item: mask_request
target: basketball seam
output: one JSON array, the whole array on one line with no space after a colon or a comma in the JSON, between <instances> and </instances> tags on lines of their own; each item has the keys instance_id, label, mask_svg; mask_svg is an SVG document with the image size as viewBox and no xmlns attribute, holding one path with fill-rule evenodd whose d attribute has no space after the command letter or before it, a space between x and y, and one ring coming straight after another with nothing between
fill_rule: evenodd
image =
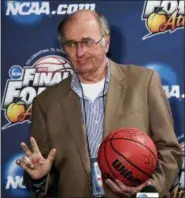
<instances>
[{"instance_id":1,"label":"basketball seam","mask_svg":"<svg viewBox=\"0 0 185 198\"><path fill-rule=\"evenodd\" d=\"M112 143L112 139L110 139L110 144L113 150L122 157L129 163L134 167L140 171L141 172L148 177L150 177L150 175L149 175L141 169L135 165L133 163L120 153L114 148Z\"/></svg>"},{"instance_id":2,"label":"basketball seam","mask_svg":"<svg viewBox=\"0 0 185 198\"><path fill-rule=\"evenodd\" d=\"M116 140L120 139L132 141L141 145L146 148L153 154L156 159L157 159L156 155L154 154L152 150L143 144L137 141L131 139L125 138L111 138L111 140Z\"/></svg>"},{"instance_id":3,"label":"basketball seam","mask_svg":"<svg viewBox=\"0 0 185 198\"><path fill-rule=\"evenodd\" d=\"M106 144L104 144L104 156L108 167L114 177L116 178L115 174L114 173L111 168L111 166L109 164L106 154Z\"/></svg>"}]
</instances>

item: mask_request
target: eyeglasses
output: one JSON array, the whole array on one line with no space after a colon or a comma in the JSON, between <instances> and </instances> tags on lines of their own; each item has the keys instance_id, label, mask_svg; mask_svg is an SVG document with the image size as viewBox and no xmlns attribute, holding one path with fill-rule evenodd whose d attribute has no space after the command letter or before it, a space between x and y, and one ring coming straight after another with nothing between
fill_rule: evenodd
<instances>
[{"instance_id":1,"label":"eyeglasses","mask_svg":"<svg viewBox=\"0 0 185 198\"><path fill-rule=\"evenodd\" d=\"M92 48L99 43L100 43L104 36L104 35L97 41L96 41L92 39L89 38L83 39L80 41L79 42L75 41L66 41L62 43L63 47L66 47L68 49L76 49L76 47L80 44L81 47Z\"/></svg>"}]
</instances>

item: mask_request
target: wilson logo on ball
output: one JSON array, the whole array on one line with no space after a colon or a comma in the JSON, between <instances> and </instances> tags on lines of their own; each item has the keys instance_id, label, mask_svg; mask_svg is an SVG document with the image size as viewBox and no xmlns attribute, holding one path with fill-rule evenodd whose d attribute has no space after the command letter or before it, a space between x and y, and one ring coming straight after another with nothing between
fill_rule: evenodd
<instances>
[{"instance_id":1,"label":"wilson logo on ball","mask_svg":"<svg viewBox=\"0 0 185 198\"><path fill-rule=\"evenodd\" d=\"M131 181L138 185L142 183L141 180L138 179L133 177L133 174L131 170L130 172L118 158L112 163L112 165L116 171L117 171L125 178L126 178Z\"/></svg>"}]
</instances>

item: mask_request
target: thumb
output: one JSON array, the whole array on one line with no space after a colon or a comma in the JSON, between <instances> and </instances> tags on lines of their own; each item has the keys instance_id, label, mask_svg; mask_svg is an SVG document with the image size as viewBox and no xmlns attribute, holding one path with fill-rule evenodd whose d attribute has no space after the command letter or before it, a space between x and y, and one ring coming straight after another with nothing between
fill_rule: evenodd
<instances>
[{"instance_id":1,"label":"thumb","mask_svg":"<svg viewBox=\"0 0 185 198\"><path fill-rule=\"evenodd\" d=\"M47 158L47 161L51 164L52 164L56 155L56 149L52 149L49 154Z\"/></svg>"},{"instance_id":2,"label":"thumb","mask_svg":"<svg viewBox=\"0 0 185 198\"><path fill-rule=\"evenodd\" d=\"M146 183L146 185L152 185L151 181L149 179Z\"/></svg>"}]
</instances>

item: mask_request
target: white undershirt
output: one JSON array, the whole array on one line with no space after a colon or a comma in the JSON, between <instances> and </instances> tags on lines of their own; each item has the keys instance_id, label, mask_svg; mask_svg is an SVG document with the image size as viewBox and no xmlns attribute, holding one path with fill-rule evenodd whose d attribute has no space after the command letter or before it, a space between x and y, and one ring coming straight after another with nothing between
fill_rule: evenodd
<instances>
[{"instance_id":1,"label":"white undershirt","mask_svg":"<svg viewBox=\"0 0 185 198\"><path fill-rule=\"evenodd\" d=\"M104 86L105 78L99 82L92 84L81 83L84 95L92 102L94 102L94 101L103 90Z\"/></svg>"}]
</instances>

